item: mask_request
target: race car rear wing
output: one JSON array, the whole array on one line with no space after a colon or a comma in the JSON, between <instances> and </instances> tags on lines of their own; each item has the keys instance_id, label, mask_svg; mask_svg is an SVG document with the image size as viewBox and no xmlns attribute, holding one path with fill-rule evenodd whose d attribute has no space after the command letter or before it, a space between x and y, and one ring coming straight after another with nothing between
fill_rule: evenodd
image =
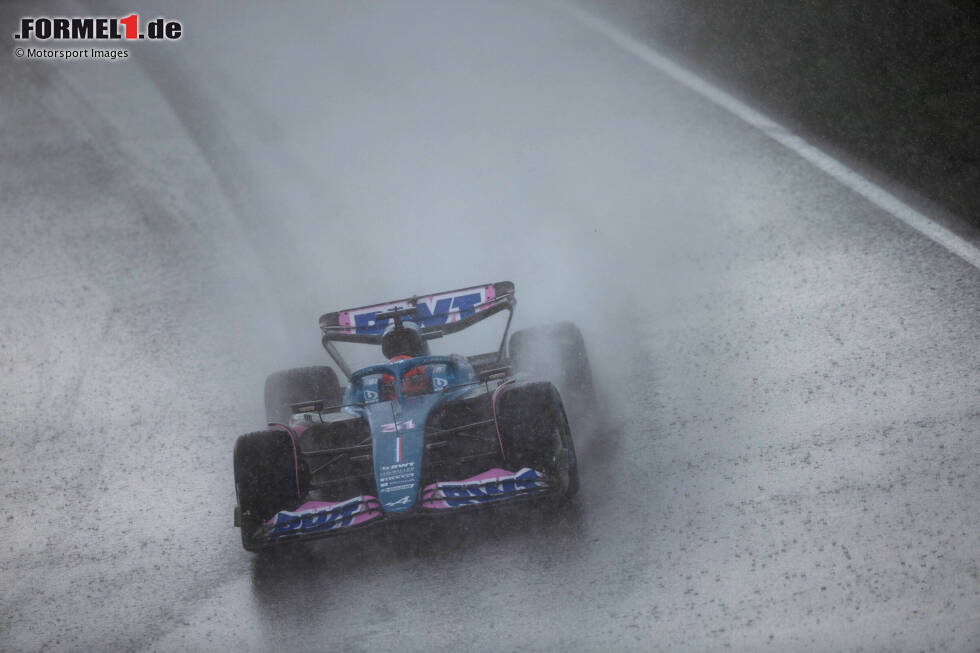
<instances>
[{"instance_id":1,"label":"race car rear wing","mask_svg":"<svg viewBox=\"0 0 980 653\"><path fill-rule=\"evenodd\" d=\"M380 345L384 332L391 320L386 314L412 308L424 339L433 339L460 331L504 310L510 311L499 349L495 354L485 354L474 357L482 360L492 357L493 362L500 362L504 356L506 340L516 302L514 285L510 280L427 295L418 296L324 314L319 319L323 346L349 379L351 372L332 342L345 342Z\"/></svg>"}]
</instances>

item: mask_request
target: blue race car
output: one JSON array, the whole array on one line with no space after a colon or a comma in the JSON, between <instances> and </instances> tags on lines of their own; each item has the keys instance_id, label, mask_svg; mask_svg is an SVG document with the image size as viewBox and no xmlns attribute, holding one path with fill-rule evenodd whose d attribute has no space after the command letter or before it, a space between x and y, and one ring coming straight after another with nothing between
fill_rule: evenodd
<instances>
[{"instance_id":1,"label":"blue race car","mask_svg":"<svg viewBox=\"0 0 980 653\"><path fill-rule=\"evenodd\" d=\"M575 495L579 485L574 445L561 395L553 383L533 376L536 371L552 379L581 406L594 400L592 377L581 334L570 322L516 332L506 339L516 302L512 282L502 282L324 314L320 319L323 346L349 381L343 390L332 367L320 366L287 370L269 376L264 390L269 429L239 437L234 452L236 494L235 526L240 527L244 549L251 551L284 541L334 535L398 519L449 513L506 502L541 498L561 502ZM428 340L455 333L504 310L510 312L498 351L469 357L429 355ZM336 349L335 341L379 345L388 362L352 371Z\"/></svg>"}]
</instances>

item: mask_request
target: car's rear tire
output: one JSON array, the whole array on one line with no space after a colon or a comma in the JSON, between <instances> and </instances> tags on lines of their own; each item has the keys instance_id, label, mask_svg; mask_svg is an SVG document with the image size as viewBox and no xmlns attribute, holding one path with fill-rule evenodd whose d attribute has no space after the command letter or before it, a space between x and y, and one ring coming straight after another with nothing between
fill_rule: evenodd
<instances>
[{"instance_id":1,"label":"car's rear tire","mask_svg":"<svg viewBox=\"0 0 980 653\"><path fill-rule=\"evenodd\" d=\"M313 366L285 370L271 374L266 379L264 391L265 405L268 423L275 423L287 425L292 415L291 404L307 401L322 400L325 407L340 405L343 393L335 371L328 366Z\"/></svg>"},{"instance_id":2,"label":"car's rear tire","mask_svg":"<svg viewBox=\"0 0 980 653\"><path fill-rule=\"evenodd\" d=\"M579 474L572 435L560 396L555 387L549 382L535 382L506 387L498 398L496 417L504 453L505 465L516 468L526 466L545 473L557 485L555 496L560 501L566 501L576 494L579 488Z\"/></svg>"},{"instance_id":3,"label":"car's rear tire","mask_svg":"<svg viewBox=\"0 0 980 653\"><path fill-rule=\"evenodd\" d=\"M238 514L243 547L251 552L259 548L254 540L255 531L279 511L292 509L298 506L308 491L309 474L290 433L280 430L271 430L243 435L238 438L234 451L234 477L239 510Z\"/></svg>"},{"instance_id":4,"label":"car's rear tire","mask_svg":"<svg viewBox=\"0 0 980 653\"><path fill-rule=\"evenodd\" d=\"M582 335L579 329L571 322L561 322L556 324L520 330L511 335L509 341L509 352L512 369L516 372L528 373L553 382L572 406L593 410L597 402L592 372Z\"/></svg>"}]
</instances>

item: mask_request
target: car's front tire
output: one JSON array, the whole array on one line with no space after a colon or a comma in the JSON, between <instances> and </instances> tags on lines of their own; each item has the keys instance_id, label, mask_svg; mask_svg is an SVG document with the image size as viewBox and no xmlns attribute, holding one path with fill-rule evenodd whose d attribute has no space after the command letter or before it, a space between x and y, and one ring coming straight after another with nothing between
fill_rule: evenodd
<instances>
[{"instance_id":1,"label":"car's front tire","mask_svg":"<svg viewBox=\"0 0 980 653\"><path fill-rule=\"evenodd\" d=\"M576 494L579 488L579 476L574 444L568 420L559 394L554 386L548 382L522 383L505 388L499 397L496 409L496 418L504 453L505 464L516 469L526 466L548 475L559 501L566 501Z\"/></svg>"},{"instance_id":2,"label":"car's front tire","mask_svg":"<svg viewBox=\"0 0 980 653\"><path fill-rule=\"evenodd\" d=\"M238 438L234 451L234 475L243 548L250 551L261 548L254 538L256 531L279 511L292 509L300 504L308 489L309 479L307 471L290 433L282 430L270 430L243 435Z\"/></svg>"}]
</instances>

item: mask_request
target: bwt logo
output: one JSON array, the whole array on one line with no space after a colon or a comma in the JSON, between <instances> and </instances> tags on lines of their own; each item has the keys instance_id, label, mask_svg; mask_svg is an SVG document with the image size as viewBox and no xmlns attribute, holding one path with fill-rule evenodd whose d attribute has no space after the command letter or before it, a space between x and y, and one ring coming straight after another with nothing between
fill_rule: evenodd
<instances>
[{"instance_id":1,"label":"bwt logo","mask_svg":"<svg viewBox=\"0 0 980 653\"><path fill-rule=\"evenodd\" d=\"M355 515L361 511L361 502L359 498L345 503L333 506L327 510L299 513L281 512L277 514L276 523L270 535L275 536L294 531L329 530L335 528L348 526L353 523Z\"/></svg>"},{"instance_id":2,"label":"bwt logo","mask_svg":"<svg viewBox=\"0 0 980 653\"><path fill-rule=\"evenodd\" d=\"M437 484L437 494L427 500L443 499L449 507L458 507L486 502L504 498L517 492L542 490L546 486L541 476L533 469L525 468L512 476L500 477L494 482L445 482Z\"/></svg>"},{"instance_id":3,"label":"bwt logo","mask_svg":"<svg viewBox=\"0 0 980 653\"><path fill-rule=\"evenodd\" d=\"M159 17L147 22L145 32L140 30L140 17L135 13L121 18L111 17L21 17L20 32L14 34L14 39L27 40L93 40L100 41L145 39L156 40L177 40L181 38L183 27L179 21L166 19Z\"/></svg>"},{"instance_id":4,"label":"bwt logo","mask_svg":"<svg viewBox=\"0 0 980 653\"><path fill-rule=\"evenodd\" d=\"M431 308L428 302L420 300L416 306L419 325L423 328L438 326L469 317L476 313L476 307L483 302L483 295L479 291L470 294L439 298ZM380 312L392 309L381 309L354 315L355 332L359 334L381 334L390 322L387 318L375 322L375 316Z\"/></svg>"}]
</instances>

